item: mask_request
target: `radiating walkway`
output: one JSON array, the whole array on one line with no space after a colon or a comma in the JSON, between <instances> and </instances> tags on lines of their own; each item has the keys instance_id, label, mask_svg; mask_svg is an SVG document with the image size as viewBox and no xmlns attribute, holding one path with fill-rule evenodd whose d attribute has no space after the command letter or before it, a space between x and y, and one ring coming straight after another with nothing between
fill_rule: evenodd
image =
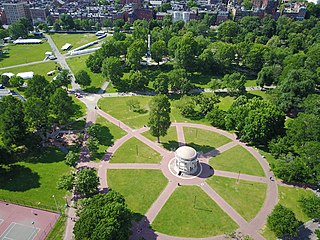
<instances>
[{"instance_id":1,"label":"radiating walkway","mask_svg":"<svg viewBox=\"0 0 320 240\"><path fill-rule=\"evenodd\" d=\"M99 115L128 133L121 138L115 141L113 145L107 149L106 153L101 162L90 162L86 157L82 157L82 161L79 162L78 167L93 167L98 169L98 174L100 181L99 191L106 193L108 191L107 174L107 169L159 169L169 181L167 185L146 213L144 218L139 222L134 222L132 228L132 234L131 239L135 240L140 238L151 239L173 239L171 240L196 239L196 238L175 237L156 232L149 227L157 216L161 209L174 191L179 185L194 185L198 186L214 201L220 206L222 210L232 218L239 226L238 232L252 236L255 239L264 239L258 232L264 225L267 217L270 213L278 200L277 187L276 181L270 181L269 177L273 175L267 162L254 148L247 146L237 140L235 135L213 127L198 124L188 123L172 123L172 126L176 128L178 140L180 146L184 145L185 141L183 127L190 127L202 129L218 133L229 138L231 142L210 151L199 156L199 160L202 168L202 171L198 177L184 179L170 172L168 165L174 156L173 153L165 149L159 144L141 135L141 134L149 129L145 127L140 129L134 130L124 123L113 117L100 109L88 112L87 120L88 124L95 122L96 116ZM254 219L248 222L234 209L215 191L206 182L206 178L213 175L267 184L267 192L264 204ZM209 159L230 149L238 145L240 145L245 148L257 159L264 171L266 177L255 176L212 169L209 165ZM160 164L138 163L114 163L110 162L111 156L127 141L133 137L136 138L151 148L161 154L162 158ZM212 240L217 239L224 239L224 235L200 239ZM69 220L67 226L68 230L72 229L72 224ZM69 234L64 239L71 239Z\"/></svg>"}]
</instances>

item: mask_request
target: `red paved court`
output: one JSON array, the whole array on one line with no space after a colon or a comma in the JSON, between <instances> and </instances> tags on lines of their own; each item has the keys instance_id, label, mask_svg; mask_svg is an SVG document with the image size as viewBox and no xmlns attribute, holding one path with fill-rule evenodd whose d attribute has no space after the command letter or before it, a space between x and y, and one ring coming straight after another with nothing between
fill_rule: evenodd
<instances>
[{"instance_id":1,"label":"red paved court","mask_svg":"<svg viewBox=\"0 0 320 240\"><path fill-rule=\"evenodd\" d=\"M56 222L59 217L59 214L51 212L17 205L0 201L0 240L44 240Z\"/></svg>"}]
</instances>

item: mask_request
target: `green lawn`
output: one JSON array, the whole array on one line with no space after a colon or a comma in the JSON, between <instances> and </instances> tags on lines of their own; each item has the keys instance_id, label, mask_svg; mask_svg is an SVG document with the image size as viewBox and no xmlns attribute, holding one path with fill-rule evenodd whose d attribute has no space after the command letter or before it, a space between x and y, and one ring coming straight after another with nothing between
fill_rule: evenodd
<instances>
[{"instance_id":1,"label":"green lawn","mask_svg":"<svg viewBox=\"0 0 320 240\"><path fill-rule=\"evenodd\" d=\"M220 170L228 171L233 172L239 172L245 174L260 176L264 176L264 174L263 170L257 160L244 148L240 146L236 146L210 159L210 165L214 168Z\"/></svg>"},{"instance_id":2,"label":"green lawn","mask_svg":"<svg viewBox=\"0 0 320 240\"><path fill-rule=\"evenodd\" d=\"M75 113L72 119L74 120L84 116L86 116L87 112L87 109L85 104L75 97L76 96L71 95L73 102L73 106Z\"/></svg>"},{"instance_id":3,"label":"green lawn","mask_svg":"<svg viewBox=\"0 0 320 240\"><path fill-rule=\"evenodd\" d=\"M111 163L159 163L162 159L160 154L148 146L143 143L139 140L135 138L131 138L122 145L114 154L111 159Z\"/></svg>"},{"instance_id":4,"label":"green lawn","mask_svg":"<svg viewBox=\"0 0 320 240\"><path fill-rule=\"evenodd\" d=\"M249 221L254 218L262 207L266 196L267 185L266 184L248 181L240 180L238 184L236 179L227 178L223 177L213 176L207 180L208 184L227 202L246 220Z\"/></svg>"},{"instance_id":5,"label":"green lawn","mask_svg":"<svg viewBox=\"0 0 320 240\"><path fill-rule=\"evenodd\" d=\"M183 127L186 144L194 148L199 152L205 153L226 144L232 141L228 138L224 136L217 133L201 129L187 127Z\"/></svg>"},{"instance_id":6,"label":"green lawn","mask_svg":"<svg viewBox=\"0 0 320 240\"><path fill-rule=\"evenodd\" d=\"M93 34L88 33L82 34L69 34L65 33L61 34L60 33L56 33L52 35L50 35L52 39L57 47L59 51L63 52L61 49L61 47L67 43L69 43L73 46L69 49L71 50L86 44L93 41L97 40L97 37Z\"/></svg>"},{"instance_id":7,"label":"green lawn","mask_svg":"<svg viewBox=\"0 0 320 240\"><path fill-rule=\"evenodd\" d=\"M150 96L135 96L131 97L118 97L110 98L110 97L99 100L98 104L99 108L108 113L114 117L120 120L132 128L137 129L142 127L148 123L149 109L149 102L152 97ZM171 107L171 112L170 116L172 122L176 121L177 122L185 122L198 123L203 124L210 125L206 119L196 120L186 118L181 115L179 111L175 105L178 100L174 99L170 99ZM135 99L139 101L140 105L143 110L141 113L137 112L129 111L129 108L126 103L130 99ZM121 109L121 111L118 110Z\"/></svg>"},{"instance_id":8,"label":"green lawn","mask_svg":"<svg viewBox=\"0 0 320 240\"><path fill-rule=\"evenodd\" d=\"M210 125L206 118L200 119L193 119L187 118L183 116L180 114L180 110L177 107L177 102L180 100L176 99L172 99L170 100L171 106L171 115L170 113L171 120L172 122L176 121L177 122L182 122L195 123L207 125Z\"/></svg>"},{"instance_id":9,"label":"green lawn","mask_svg":"<svg viewBox=\"0 0 320 240\"><path fill-rule=\"evenodd\" d=\"M219 108L225 111L227 111L231 106L235 99L234 97L228 96L224 96L226 97L221 97L220 100L221 101L217 104Z\"/></svg>"},{"instance_id":10,"label":"green lawn","mask_svg":"<svg viewBox=\"0 0 320 240\"><path fill-rule=\"evenodd\" d=\"M301 188L286 187L282 186L278 186L278 191L279 203L286 207L290 209L294 212L297 219L303 222L306 222L310 220L302 211L302 210L298 201L302 196L309 196L315 193L312 192L312 191ZM261 230L262 235L268 240L276 240L277 238L273 232L265 225Z\"/></svg>"},{"instance_id":11,"label":"green lawn","mask_svg":"<svg viewBox=\"0 0 320 240\"><path fill-rule=\"evenodd\" d=\"M108 186L113 189L119 192L124 196L129 207L135 214L135 218L136 220L140 219L147 211L158 197L165 187L168 182L169 181L165 178L160 170L130 170L126 169L122 170L115 169L107 170L107 176Z\"/></svg>"},{"instance_id":12,"label":"green lawn","mask_svg":"<svg viewBox=\"0 0 320 240\"><path fill-rule=\"evenodd\" d=\"M45 76L47 80L51 81L53 78L59 72L57 71L56 70L55 75L51 76L47 76L47 73L53 70L55 70L56 66L60 66L55 62L51 61L52 62L45 62L28 66L17 67L3 70L0 70L0 75L3 73L7 72L11 72L15 74L22 72L27 72L31 71L35 73L36 74ZM1 66L1 62L0 60L0 64Z\"/></svg>"},{"instance_id":13,"label":"green lawn","mask_svg":"<svg viewBox=\"0 0 320 240\"><path fill-rule=\"evenodd\" d=\"M108 113L119 120L123 122L132 128L137 129L142 127L147 124L149 114L147 110L149 110L149 102L152 98L149 96L140 96L138 97L126 97L104 98L100 100L99 99L98 105L102 110ZM141 112L141 113L130 111L129 108L126 104L129 99L135 99L139 101L140 103L140 107L146 112Z\"/></svg>"},{"instance_id":14,"label":"green lawn","mask_svg":"<svg viewBox=\"0 0 320 240\"><path fill-rule=\"evenodd\" d=\"M0 176L0 199L6 201L17 203L19 204L33 206L52 210L56 210L54 199L51 197L54 195L59 206L62 207L65 203L64 197L66 193L64 190L58 190L56 187L56 183L60 176L67 172L71 169L64 164L64 154L58 150L53 148L49 148L43 152L36 151L33 156L20 157L24 160L11 165L7 167L0 168L1 173Z\"/></svg>"},{"instance_id":15,"label":"green lawn","mask_svg":"<svg viewBox=\"0 0 320 240\"><path fill-rule=\"evenodd\" d=\"M257 86L256 79L252 79L254 80L247 80L245 84L245 87Z\"/></svg>"},{"instance_id":16,"label":"green lawn","mask_svg":"<svg viewBox=\"0 0 320 240\"><path fill-rule=\"evenodd\" d=\"M0 56L0 68L22 64L32 62L38 61L42 61L45 57L45 52L48 51L52 51L51 48L47 42L43 42L42 44L22 44L17 45L11 44L3 48L3 51L8 50L8 53L6 53Z\"/></svg>"},{"instance_id":17,"label":"green lawn","mask_svg":"<svg viewBox=\"0 0 320 240\"><path fill-rule=\"evenodd\" d=\"M160 137L160 141L163 147L167 149L168 150L176 150L179 146L177 139L177 134L176 127L170 127L168 130L167 135L163 137ZM149 131L142 133L142 135L151 140L155 142L157 142L157 138L152 136Z\"/></svg>"},{"instance_id":18,"label":"green lawn","mask_svg":"<svg viewBox=\"0 0 320 240\"><path fill-rule=\"evenodd\" d=\"M58 220L49 234L46 238L46 240L52 240L63 239L63 237L66 226L67 217L63 216L60 216Z\"/></svg>"},{"instance_id":19,"label":"green lawn","mask_svg":"<svg viewBox=\"0 0 320 240\"><path fill-rule=\"evenodd\" d=\"M161 210L152 224L152 228L157 231L165 234L182 237L206 237L228 233L238 228L237 224L221 209L219 207L210 197L197 186L181 186L176 189Z\"/></svg>"},{"instance_id":20,"label":"green lawn","mask_svg":"<svg viewBox=\"0 0 320 240\"><path fill-rule=\"evenodd\" d=\"M98 137L97 137L99 141L99 146L97 154L94 155L91 160L101 160L103 156L104 156L107 149L118 139L126 135L126 132L124 131L120 128L109 122L104 118L100 116L98 116L96 120L96 123L99 127Z\"/></svg>"},{"instance_id":21,"label":"green lawn","mask_svg":"<svg viewBox=\"0 0 320 240\"><path fill-rule=\"evenodd\" d=\"M79 71L81 70L85 70L89 75L92 81L90 86L85 88L84 91L89 92L95 93L99 91L100 88L105 81L105 78L99 73L93 73L86 65L86 60L89 56L90 55L85 55L83 56L78 56L70 58L67 58L66 60L72 72L75 74Z\"/></svg>"},{"instance_id":22,"label":"green lawn","mask_svg":"<svg viewBox=\"0 0 320 240\"><path fill-rule=\"evenodd\" d=\"M279 203L288 208L292 210L295 214L297 219L303 222L307 222L311 218L308 218L306 214L303 213L299 203L299 199L303 196L310 196L314 194L312 191L301 188L297 188L280 186L278 187Z\"/></svg>"}]
</instances>

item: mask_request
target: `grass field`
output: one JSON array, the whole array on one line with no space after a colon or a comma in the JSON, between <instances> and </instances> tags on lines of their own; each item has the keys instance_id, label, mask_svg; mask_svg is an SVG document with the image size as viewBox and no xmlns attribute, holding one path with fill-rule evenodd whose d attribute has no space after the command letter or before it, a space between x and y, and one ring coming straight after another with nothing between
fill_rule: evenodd
<instances>
[{"instance_id":1,"label":"grass field","mask_svg":"<svg viewBox=\"0 0 320 240\"><path fill-rule=\"evenodd\" d=\"M57 47L59 51L63 52L61 49L61 47L67 43L69 43L73 46L69 49L71 50L93 41L97 40L97 37L93 34L88 33L82 34L69 34L65 33L61 34L60 33L56 33L52 35L50 35L52 39Z\"/></svg>"},{"instance_id":2,"label":"grass field","mask_svg":"<svg viewBox=\"0 0 320 240\"><path fill-rule=\"evenodd\" d=\"M122 145L114 154L111 159L111 163L159 163L162 159L159 153L155 151L151 148L143 143L139 140L135 138L131 138Z\"/></svg>"},{"instance_id":3,"label":"grass field","mask_svg":"<svg viewBox=\"0 0 320 240\"><path fill-rule=\"evenodd\" d=\"M267 185L262 183L253 182L240 180L238 184L236 179L227 178L223 177L213 176L207 180L208 184L227 202L246 220L249 221L254 218L262 207L266 196Z\"/></svg>"},{"instance_id":4,"label":"grass field","mask_svg":"<svg viewBox=\"0 0 320 240\"><path fill-rule=\"evenodd\" d=\"M99 73L93 73L86 65L86 60L89 56L90 55L86 55L82 56L78 56L70 58L67 58L66 60L72 72L75 74L79 71L81 70L85 70L89 75L92 81L90 86L83 89L84 91L94 93L98 92L100 88L105 81L105 78Z\"/></svg>"},{"instance_id":5,"label":"grass field","mask_svg":"<svg viewBox=\"0 0 320 240\"><path fill-rule=\"evenodd\" d=\"M122 129L107 121L107 120L100 116L98 116L96 120L96 125L100 126L99 127L98 137L99 143L98 153L93 156L92 156L91 160L101 160L105 153L108 148L109 147L118 139L126 135L126 132L122 130Z\"/></svg>"},{"instance_id":6,"label":"grass field","mask_svg":"<svg viewBox=\"0 0 320 240\"><path fill-rule=\"evenodd\" d=\"M11 44L3 48L3 51L8 50L8 53L6 53L0 56L0 68L22 64L32 62L38 61L42 61L45 57L45 52L48 51L52 51L51 48L47 42L43 42L42 44L25 44L17 45Z\"/></svg>"},{"instance_id":7,"label":"grass field","mask_svg":"<svg viewBox=\"0 0 320 240\"><path fill-rule=\"evenodd\" d=\"M177 138L177 134L176 127L170 127L168 130L167 135L163 137L160 137L160 142L164 148L165 148L168 150L176 150L179 146ZM149 131L142 133L142 135L151 140L155 142L157 142L157 138L152 136Z\"/></svg>"},{"instance_id":8,"label":"grass field","mask_svg":"<svg viewBox=\"0 0 320 240\"><path fill-rule=\"evenodd\" d=\"M75 113L73 117L73 119L76 119L81 117L86 116L87 109L85 104L78 99L74 96L72 94L71 98L72 97L74 103L73 107L74 106Z\"/></svg>"},{"instance_id":9,"label":"grass field","mask_svg":"<svg viewBox=\"0 0 320 240\"><path fill-rule=\"evenodd\" d=\"M303 196L309 196L315 193L312 192L312 191L301 188L286 187L282 186L278 186L278 189L279 203L286 207L290 209L294 212L297 219L303 222L306 222L310 220L302 211L302 210L298 201ZM273 232L266 226L265 225L261 231L262 235L268 240L276 240L277 238Z\"/></svg>"},{"instance_id":10,"label":"grass field","mask_svg":"<svg viewBox=\"0 0 320 240\"><path fill-rule=\"evenodd\" d=\"M221 101L217 104L219 108L225 111L227 111L231 106L235 99L234 97L228 96L224 96L226 97L221 97L220 100Z\"/></svg>"},{"instance_id":11,"label":"grass field","mask_svg":"<svg viewBox=\"0 0 320 240\"><path fill-rule=\"evenodd\" d=\"M307 189L288 187L280 186L278 187L279 203L288 208L292 210L295 214L297 219L303 222L310 220L311 219L307 217L307 215L303 213L299 203L299 199L303 196L312 196L314 193L310 190L305 190Z\"/></svg>"},{"instance_id":12,"label":"grass field","mask_svg":"<svg viewBox=\"0 0 320 240\"><path fill-rule=\"evenodd\" d=\"M49 62L45 62L37 64L26 66L18 67L2 70L0 70L0 75L3 73L7 72L11 72L15 74L22 72L27 72L31 71L35 73L36 74L44 76L47 80L51 81L53 78L59 72L57 71L56 70L55 75L51 76L47 76L47 73L50 71L55 70L55 66L60 66L55 62L51 61ZM1 61L0 63L1 65Z\"/></svg>"},{"instance_id":13,"label":"grass field","mask_svg":"<svg viewBox=\"0 0 320 240\"><path fill-rule=\"evenodd\" d=\"M223 234L235 230L238 226L210 197L197 186L183 186L176 189L161 210L152 224L152 228L162 233L175 236L184 237L205 237ZM196 195L196 201L194 200Z\"/></svg>"},{"instance_id":14,"label":"grass field","mask_svg":"<svg viewBox=\"0 0 320 240\"><path fill-rule=\"evenodd\" d=\"M157 198L165 187L168 182L169 181L165 178L160 170L127 170L129 169L119 170L111 169L107 171L107 176L108 186L113 189L119 192L124 196L129 207L135 214L135 218L136 220L140 219L145 214L152 204Z\"/></svg>"},{"instance_id":15,"label":"grass field","mask_svg":"<svg viewBox=\"0 0 320 240\"><path fill-rule=\"evenodd\" d=\"M100 100L99 99L98 105L102 110L108 113L119 120L123 122L132 128L136 129L142 127L147 124L148 120L148 115L150 114L146 111L149 110L149 102L152 98L148 96L140 96L138 97L126 97L104 98ZM126 103L130 99L135 99L139 101L140 103L140 107L146 112L141 112L141 113L130 111L129 108ZM121 109L121 111L118 110Z\"/></svg>"},{"instance_id":16,"label":"grass field","mask_svg":"<svg viewBox=\"0 0 320 240\"><path fill-rule=\"evenodd\" d=\"M67 217L62 216L61 215L53 228L50 232L48 236L47 235L46 240L52 240L63 239L63 237L66 226Z\"/></svg>"},{"instance_id":17,"label":"grass field","mask_svg":"<svg viewBox=\"0 0 320 240\"><path fill-rule=\"evenodd\" d=\"M239 172L245 174L260 176L264 176L264 174L263 170L257 160L244 148L240 146L236 146L210 159L210 165L214 168L220 170L228 171L233 172Z\"/></svg>"},{"instance_id":18,"label":"grass field","mask_svg":"<svg viewBox=\"0 0 320 240\"><path fill-rule=\"evenodd\" d=\"M59 150L52 148L48 148L45 152L35 152L33 156L28 156L22 159L24 160L11 165L7 167L0 167L1 174L0 175L0 199L6 201L17 203L19 204L33 206L52 210L56 210L54 199L51 197L54 195L58 204L61 208L65 202L64 198L66 191L56 189L56 183L61 175L69 171L69 167L67 167L63 161L64 159L64 154Z\"/></svg>"},{"instance_id":19,"label":"grass field","mask_svg":"<svg viewBox=\"0 0 320 240\"><path fill-rule=\"evenodd\" d=\"M198 151L196 152L201 152L205 153L215 149L225 144L230 142L231 140L224 136L217 133L201 129L187 127L183 127L186 144L196 149Z\"/></svg>"}]
</instances>

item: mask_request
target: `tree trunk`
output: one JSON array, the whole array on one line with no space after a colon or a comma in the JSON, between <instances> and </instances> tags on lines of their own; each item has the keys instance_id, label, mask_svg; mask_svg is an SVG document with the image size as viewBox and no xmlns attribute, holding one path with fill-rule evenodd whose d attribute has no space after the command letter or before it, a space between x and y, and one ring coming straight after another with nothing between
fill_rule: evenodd
<instances>
[{"instance_id":1,"label":"tree trunk","mask_svg":"<svg viewBox=\"0 0 320 240\"><path fill-rule=\"evenodd\" d=\"M158 135L157 138L157 142L160 143L160 139Z\"/></svg>"}]
</instances>

